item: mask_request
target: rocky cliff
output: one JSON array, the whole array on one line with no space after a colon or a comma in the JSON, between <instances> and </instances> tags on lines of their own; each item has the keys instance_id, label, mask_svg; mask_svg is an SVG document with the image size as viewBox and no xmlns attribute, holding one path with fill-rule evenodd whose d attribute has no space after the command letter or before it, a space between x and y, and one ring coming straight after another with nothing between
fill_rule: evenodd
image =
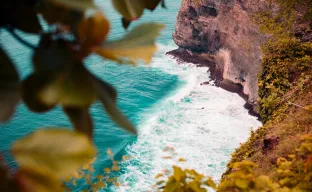
<instances>
[{"instance_id":1,"label":"rocky cliff","mask_svg":"<svg viewBox=\"0 0 312 192\"><path fill-rule=\"evenodd\" d=\"M220 72L221 76L221 84L225 82L230 82L242 85L244 94L248 96L248 103L252 104L257 107L258 89L257 74L261 67L261 53L260 44L265 40L265 36L259 32L257 26L253 23L252 18L253 14L258 10L265 9L266 5L266 1L260 0L256 1L250 0L209 0L205 1L195 0L183 0L180 10L177 17L177 21L175 25L175 31L173 34L173 40L180 48L180 50L171 52L173 56L181 57L181 49L186 49L188 53L194 57L209 58L210 62L215 64L214 68Z\"/></svg>"}]
</instances>

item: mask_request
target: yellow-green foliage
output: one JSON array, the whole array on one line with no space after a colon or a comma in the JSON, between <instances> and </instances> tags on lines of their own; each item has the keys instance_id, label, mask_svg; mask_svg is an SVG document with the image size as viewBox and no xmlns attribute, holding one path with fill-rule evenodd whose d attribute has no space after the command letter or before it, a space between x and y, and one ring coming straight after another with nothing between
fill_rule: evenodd
<instances>
[{"instance_id":1,"label":"yellow-green foliage","mask_svg":"<svg viewBox=\"0 0 312 192\"><path fill-rule=\"evenodd\" d=\"M240 162L248 158L253 155L254 151L254 147L253 144L258 140L264 137L264 136L267 132L267 128L268 127L265 126L261 127L255 131L251 131L251 134L247 142L244 143L231 154L231 161L227 164L228 168L226 172L222 174L222 179L224 179L232 170L233 165L237 162Z\"/></svg>"},{"instance_id":2,"label":"yellow-green foliage","mask_svg":"<svg viewBox=\"0 0 312 192\"><path fill-rule=\"evenodd\" d=\"M272 116L273 112L277 110L280 105L284 95L298 84L298 79L302 78L307 75L305 72L312 67L312 43L302 43L298 40L293 38L279 38L270 41L263 45L263 50L265 56L262 61L262 70L259 75L259 94L260 114L264 122L266 122L274 116Z\"/></svg>"},{"instance_id":3,"label":"yellow-green foliage","mask_svg":"<svg viewBox=\"0 0 312 192\"><path fill-rule=\"evenodd\" d=\"M216 189L216 185L212 179L196 172L195 170L186 169L184 170L179 167L175 166L173 166L173 174L169 177L167 181L166 181L162 179L158 181L156 185L157 185L159 191L166 192L199 192L206 191L207 188L211 188ZM165 175L162 174L158 174L155 179L161 178Z\"/></svg>"},{"instance_id":4,"label":"yellow-green foliage","mask_svg":"<svg viewBox=\"0 0 312 192\"><path fill-rule=\"evenodd\" d=\"M296 154L292 154L285 157L278 158L277 163L277 167L272 171L276 173L271 177L263 175L256 176L254 172L254 168L258 166L256 164L245 160L245 161L234 163L232 167L232 172L219 184L218 189L221 192L234 191L238 191L245 192L243 191L258 192L264 191L281 192L305 192L312 191L312 135L307 135L302 138L302 142L300 146L297 150Z\"/></svg>"},{"instance_id":5,"label":"yellow-green foliage","mask_svg":"<svg viewBox=\"0 0 312 192\"><path fill-rule=\"evenodd\" d=\"M297 10L300 5L312 5L310 1L278 1L273 0L272 2L279 3L279 11L266 10L260 13L256 14L254 18L261 31L270 35L270 39L262 45L262 49L264 56L262 63L262 69L259 75L260 114L265 125L252 133L248 141L240 146L232 155L231 161L228 165L228 169L222 176L223 182L218 188L229 191L244 191L236 185L234 179L239 173L232 175L232 171L236 172L237 163L247 159L259 161L270 158L261 152L261 148L263 140L268 133L274 134L274 130L269 130L276 125L284 125L279 123L283 121L287 118L293 118L287 126L287 130L278 130L282 136L289 137L291 133L295 134L297 129L301 131L297 134L302 134L303 130L309 131L309 123L305 122L305 117L301 117L297 120L289 114L290 103L294 101L299 95L305 95L305 89L311 80L312 58L312 43L303 43L299 40L293 37L297 21L301 13L307 17L308 9L299 9L299 15ZM308 172L298 171L297 166L302 167L307 159L297 155L289 163L290 159L286 155L287 159L279 158L278 165L279 169L273 169L267 170L267 167L272 168L275 163L268 165L261 164L262 167L254 168L258 171L250 174L254 176L248 178L248 191L261 191L256 185L259 173L280 173L274 177L260 176L260 180L266 179L266 185L275 188L270 191L308 191L312 189L304 185L307 181L302 177L310 177ZM282 171L287 163L292 166L292 170L286 170ZM293 171L299 179L289 179ZM280 154L284 147L282 143L280 149L275 152ZM294 182L292 187L286 183L287 180ZM306 111L304 115L309 116L310 114ZM312 6L309 6L310 10L312 10ZM282 177L283 173L285 177Z\"/></svg>"},{"instance_id":6,"label":"yellow-green foliage","mask_svg":"<svg viewBox=\"0 0 312 192\"><path fill-rule=\"evenodd\" d=\"M225 177L217 187L218 192L307 192L312 191L312 135L306 135L302 137L300 147L297 149L295 154L286 155L277 159L276 166L272 172L274 172L273 176L261 175L257 175L254 170L259 166L252 162L245 160L232 164L231 167L232 171ZM196 171L187 169L183 170L179 167L173 166L174 171L173 173L166 182L162 179L156 184L159 190L159 191L170 192L200 192L207 191L207 187L216 188L216 186L212 179L196 172ZM156 179L162 178L164 174L157 174Z\"/></svg>"},{"instance_id":7,"label":"yellow-green foliage","mask_svg":"<svg viewBox=\"0 0 312 192\"><path fill-rule=\"evenodd\" d=\"M276 2L280 5L282 9L287 10L292 10L294 9L302 13L303 13L303 18L308 20L311 19L312 19L312 0L276 0Z\"/></svg>"}]
</instances>

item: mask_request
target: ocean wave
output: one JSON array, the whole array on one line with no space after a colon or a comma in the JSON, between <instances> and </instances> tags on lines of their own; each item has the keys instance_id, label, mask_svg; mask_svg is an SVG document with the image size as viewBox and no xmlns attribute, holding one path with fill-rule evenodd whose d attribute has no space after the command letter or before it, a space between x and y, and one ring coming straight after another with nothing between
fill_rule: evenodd
<instances>
[{"instance_id":1,"label":"ocean wave","mask_svg":"<svg viewBox=\"0 0 312 192\"><path fill-rule=\"evenodd\" d=\"M247 110L243 108L244 100L236 94L230 93L216 87L208 85L201 85L202 82L209 81L209 73L207 73L208 68L199 68L192 64L179 64L172 58L164 53L176 47L171 44L167 45L159 44L159 51L157 55L153 60L151 67L158 68L167 73L178 75L179 79L183 82L178 88L160 102L156 103L148 113L144 113L144 119L139 126L139 135L136 142L126 147L126 151L128 155L132 156L132 159L122 164L123 174L119 176L119 181L122 185L117 191L152 191L152 185L156 183L154 176L166 169L171 169L172 165L177 164L184 168L189 168L194 169L199 172L213 177L217 182L225 169L231 153L239 144L247 139L250 129L255 129L261 125L254 117L249 116ZM174 148L178 156L188 160L184 163L177 163L177 159L163 159L167 154L163 150L166 146Z\"/></svg>"}]
</instances>

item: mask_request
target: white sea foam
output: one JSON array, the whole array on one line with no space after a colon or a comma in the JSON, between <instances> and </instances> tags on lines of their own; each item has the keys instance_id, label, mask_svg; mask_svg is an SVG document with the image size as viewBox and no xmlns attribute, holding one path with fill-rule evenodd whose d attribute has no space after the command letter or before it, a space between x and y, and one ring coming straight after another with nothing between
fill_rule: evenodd
<instances>
[{"instance_id":1,"label":"white sea foam","mask_svg":"<svg viewBox=\"0 0 312 192\"><path fill-rule=\"evenodd\" d=\"M127 153L132 156L132 159L124 163L121 167L125 168L125 173L119 177L119 182L123 185L116 191L152 191L152 185L156 183L154 176L166 169L171 169L172 165L177 164L185 168L190 168L206 175L211 175L217 182L220 178L221 174L225 171L226 165L230 158L230 154L239 144L247 139L251 128L255 129L261 125L255 117L249 116L247 110L243 108L244 100L237 95L210 85L201 85L201 83L209 80L207 68L198 68L193 64L178 65L175 60L164 54L165 52L174 48L171 44L170 46L159 45L160 48L158 56L153 59L152 67L162 68L165 72L178 75L181 80L185 81L185 84L160 103L157 103L154 107L153 113L146 114L147 121L142 123L139 127L139 135L137 141L126 148ZM173 147L178 155L177 157L182 157L188 161L184 163L177 163L177 159L163 159L167 154L163 150L166 146Z\"/></svg>"}]
</instances>

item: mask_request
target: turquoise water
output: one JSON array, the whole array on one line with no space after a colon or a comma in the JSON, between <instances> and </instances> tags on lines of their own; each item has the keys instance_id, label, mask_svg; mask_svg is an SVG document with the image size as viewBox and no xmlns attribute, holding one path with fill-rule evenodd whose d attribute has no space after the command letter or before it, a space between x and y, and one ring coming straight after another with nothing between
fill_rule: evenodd
<instances>
[{"instance_id":1,"label":"turquoise water","mask_svg":"<svg viewBox=\"0 0 312 192\"><path fill-rule=\"evenodd\" d=\"M165 52L176 48L172 40L172 33L174 29L174 25L181 0L167 0L168 9L158 9L152 13L147 11L143 18L134 24L153 21L164 23L167 27L157 41L158 51L149 66L130 67L126 65L120 66L95 56L88 58L85 63L93 73L114 85L119 93L118 105L137 127L139 133L138 137L132 136L122 130L107 117L100 103L95 103L91 109L92 116L95 123L95 141L99 154L95 165L96 172L100 173L102 169L110 165L106 152L107 148L111 148L117 159L124 155L131 155L132 159L121 164L121 170L116 173L122 186L118 188L110 186L101 191L152 191L151 185L155 184L154 176L165 169L169 168L177 161L162 159L166 154L162 149L167 146L174 147L179 157L184 157L188 161L179 166L191 168L213 177L218 180L223 171L232 151L243 141L247 139L250 128L256 128L261 124L253 117L249 116L247 112L243 107L244 102L238 95L230 93L210 85L200 86L200 82L209 81L208 68L198 68L191 64L178 65L175 60L165 55ZM67 127L71 126L66 116L57 108L45 114L34 114L21 104L13 118L8 124L0 125L0 150L6 153L13 141L41 127ZM31 72L31 51L19 44L8 33L2 32L0 36L0 42L18 64L18 68L23 78ZM98 0L97 2L113 25L109 38L114 39L122 36L125 32L121 26L119 15L112 11L111 4ZM35 44L37 40L36 38L28 35L24 37ZM79 182L76 190L85 189L86 185ZM11 158L9 158L10 164L14 164Z\"/></svg>"}]
</instances>

